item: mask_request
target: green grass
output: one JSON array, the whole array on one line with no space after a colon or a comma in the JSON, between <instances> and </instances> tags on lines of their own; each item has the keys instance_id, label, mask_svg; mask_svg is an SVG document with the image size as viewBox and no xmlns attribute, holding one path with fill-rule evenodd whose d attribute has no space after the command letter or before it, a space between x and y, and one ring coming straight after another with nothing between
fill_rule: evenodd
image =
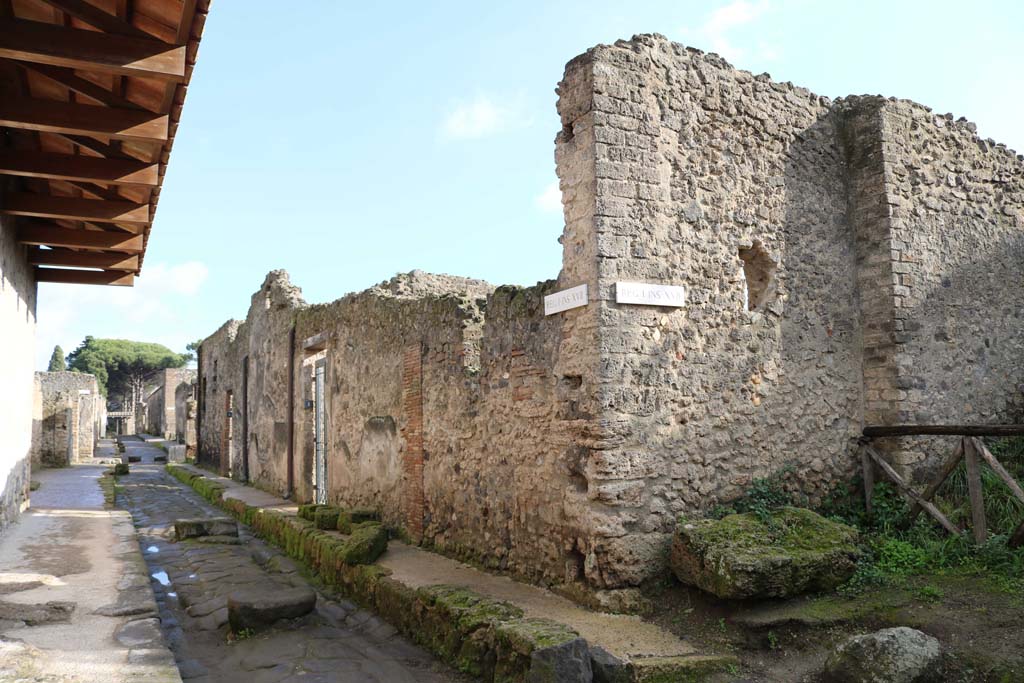
<instances>
[{"instance_id":1,"label":"green grass","mask_svg":"<svg viewBox=\"0 0 1024 683\"><path fill-rule=\"evenodd\" d=\"M850 525L860 530L863 556L853 577L839 589L841 594L856 595L871 587L905 585L910 577L939 574L971 575L983 579L983 584L1003 593L1024 593L1024 548L1010 549L1006 544L1009 536L1024 519L1024 506L992 470L983 464L981 468L988 537L984 544L976 545L969 531L956 536L950 535L922 511L912 524L908 522L909 506L893 485L887 482L876 483L873 492L873 512L868 514L864 506L862 481L854 481L850 487L837 488L817 511L824 516ZM785 470L754 482L744 496L726 506L721 506L710 511L709 516L720 518L734 512L752 512L769 524L775 511L786 505L807 506L805 502L784 489ZM961 463L938 491L933 501L953 523L970 529L970 514L965 470ZM1018 482L1024 484L1024 437L987 441L988 448ZM927 585L917 591L925 600L941 600L941 592Z\"/></svg>"}]
</instances>

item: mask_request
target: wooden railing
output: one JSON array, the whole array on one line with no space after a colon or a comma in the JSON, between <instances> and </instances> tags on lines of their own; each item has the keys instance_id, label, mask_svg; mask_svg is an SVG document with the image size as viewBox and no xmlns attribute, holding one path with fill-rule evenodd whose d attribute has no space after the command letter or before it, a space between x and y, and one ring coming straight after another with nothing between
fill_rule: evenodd
<instances>
[{"instance_id":1,"label":"wooden railing","mask_svg":"<svg viewBox=\"0 0 1024 683\"><path fill-rule=\"evenodd\" d=\"M964 531L949 520L931 501L941 486L963 459L966 470L973 537L976 543L984 543L987 537L987 528L980 470L982 461L1005 483L1015 498L1024 503L1024 490L981 441L982 436L1004 437L1009 436L1024 436L1024 425L898 425L894 426L869 426L864 428L861 443L861 460L865 489L865 500L868 512L872 512L872 495L874 484L875 466L912 502L908 522L912 522L923 510L951 534L958 535ZM921 493L916 492L871 445L871 440L877 438L911 436L937 436L962 436L953 452L944 462L934 478ZM1009 537L1008 546L1014 548L1024 545L1024 520Z\"/></svg>"}]
</instances>

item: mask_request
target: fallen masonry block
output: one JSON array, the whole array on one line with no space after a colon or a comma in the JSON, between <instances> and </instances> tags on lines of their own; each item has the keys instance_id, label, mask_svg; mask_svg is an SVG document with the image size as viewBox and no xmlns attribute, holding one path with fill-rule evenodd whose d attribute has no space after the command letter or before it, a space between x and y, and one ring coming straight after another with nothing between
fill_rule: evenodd
<instances>
[{"instance_id":1,"label":"fallen masonry block","mask_svg":"<svg viewBox=\"0 0 1024 683\"><path fill-rule=\"evenodd\" d=\"M237 523L234 519L223 517L218 518L176 520L174 524L176 539L180 540L206 536L238 536L238 528Z\"/></svg>"},{"instance_id":2,"label":"fallen masonry block","mask_svg":"<svg viewBox=\"0 0 1024 683\"><path fill-rule=\"evenodd\" d=\"M347 534L351 533L354 526L367 522L379 522L381 518L377 510L366 508L356 508L349 510L342 510L338 516L337 523L337 529L341 532Z\"/></svg>"},{"instance_id":3,"label":"fallen masonry block","mask_svg":"<svg viewBox=\"0 0 1024 683\"><path fill-rule=\"evenodd\" d=\"M128 463L136 463L141 462L141 456L133 455L128 455L127 458Z\"/></svg>"},{"instance_id":4,"label":"fallen masonry block","mask_svg":"<svg viewBox=\"0 0 1024 683\"><path fill-rule=\"evenodd\" d=\"M319 504L304 504L299 506L298 511L298 517L308 521L314 521L315 514L317 510L326 506Z\"/></svg>"},{"instance_id":5,"label":"fallen masonry block","mask_svg":"<svg viewBox=\"0 0 1024 683\"><path fill-rule=\"evenodd\" d=\"M122 463L118 463L114 465L113 472L114 476L121 476L128 475L130 471L128 464Z\"/></svg>"},{"instance_id":6,"label":"fallen masonry block","mask_svg":"<svg viewBox=\"0 0 1024 683\"><path fill-rule=\"evenodd\" d=\"M315 510L313 519L315 528L325 530L334 530L338 529L338 521L341 511L339 508L328 506L322 506Z\"/></svg>"},{"instance_id":7,"label":"fallen masonry block","mask_svg":"<svg viewBox=\"0 0 1024 683\"><path fill-rule=\"evenodd\" d=\"M682 524L673 542L669 564L680 581L726 599L788 597L811 591L827 591L836 588L853 574L859 554L857 530L842 524L831 521L807 509L786 507L773 512L770 518L763 519L752 513L729 515L720 520L706 519Z\"/></svg>"},{"instance_id":8,"label":"fallen masonry block","mask_svg":"<svg viewBox=\"0 0 1024 683\"><path fill-rule=\"evenodd\" d=\"M161 456L155 456L154 458L154 462L167 462L167 458L166 454Z\"/></svg>"},{"instance_id":9,"label":"fallen masonry block","mask_svg":"<svg viewBox=\"0 0 1024 683\"><path fill-rule=\"evenodd\" d=\"M313 610L317 597L315 592L307 586L282 586L271 591L254 589L236 591L228 597L228 618L232 631L238 633L246 630L259 631L268 628L276 621L304 616Z\"/></svg>"},{"instance_id":10,"label":"fallen masonry block","mask_svg":"<svg viewBox=\"0 0 1024 683\"><path fill-rule=\"evenodd\" d=\"M381 524L374 522L365 522L352 529L348 539L344 544L338 558L347 565L355 565L372 564L387 550L388 532Z\"/></svg>"}]
</instances>

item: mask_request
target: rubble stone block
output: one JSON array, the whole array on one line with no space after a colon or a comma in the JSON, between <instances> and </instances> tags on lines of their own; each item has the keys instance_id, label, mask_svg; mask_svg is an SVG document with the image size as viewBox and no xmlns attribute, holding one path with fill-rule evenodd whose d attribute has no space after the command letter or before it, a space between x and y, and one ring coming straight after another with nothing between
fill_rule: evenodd
<instances>
[{"instance_id":1,"label":"rubble stone block","mask_svg":"<svg viewBox=\"0 0 1024 683\"><path fill-rule=\"evenodd\" d=\"M258 631L266 629L278 620L301 617L312 611L316 603L317 593L307 586L283 586L272 591L251 589L237 591L229 596L227 605L229 622L232 630L236 633L246 630Z\"/></svg>"},{"instance_id":2,"label":"rubble stone block","mask_svg":"<svg viewBox=\"0 0 1024 683\"><path fill-rule=\"evenodd\" d=\"M226 517L217 518L175 520L175 525L176 540L206 536L238 536L238 526L236 520Z\"/></svg>"},{"instance_id":3,"label":"rubble stone block","mask_svg":"<svg viewBox=\"0 0 1024 683\"><path fill-rule=\"evenodd\" d=\"M855 529L826 519L807 509L784 507L765 520L752 513L730 515L720 520L707 519L682 524L673 541L670 561L674 574L685 584L695 586L722 598L733 599L787 597L806 592L832 590L851 576L860 553L857 543L858 535Z\"/></svg>"},{"instance_id":4,"label":"rubble stone block","mask_svg":"<svg viewBox=\"0 0 1024 683\"><path fill-rule=\"evenodd\" d=\"M906 627L896 627L850 638L841 644L826 662L824 680L836 683L871 683L875 681L885 681L889 683L914 683L937 680L941 648L938 640L920 631Z\"/></svg>"}]
</instances>

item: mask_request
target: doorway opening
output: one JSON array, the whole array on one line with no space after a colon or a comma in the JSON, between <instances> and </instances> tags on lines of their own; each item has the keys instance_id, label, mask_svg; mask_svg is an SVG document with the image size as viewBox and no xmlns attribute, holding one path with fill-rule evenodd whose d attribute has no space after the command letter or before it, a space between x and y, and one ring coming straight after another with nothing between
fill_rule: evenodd
<instances>
[{"instance_id":1,"label":"doorway opening","mask_svg":"<svg viewBox=\"0 0 1024 683\"><path fill-rule=\"evenodd\" d=\"M326 364L324 360L320 360L315 364L314 379L314 461L313 475L314 502L318 504L327 504L327 467L325 385L326 373Z\"/></svg>"}]
</instances>

